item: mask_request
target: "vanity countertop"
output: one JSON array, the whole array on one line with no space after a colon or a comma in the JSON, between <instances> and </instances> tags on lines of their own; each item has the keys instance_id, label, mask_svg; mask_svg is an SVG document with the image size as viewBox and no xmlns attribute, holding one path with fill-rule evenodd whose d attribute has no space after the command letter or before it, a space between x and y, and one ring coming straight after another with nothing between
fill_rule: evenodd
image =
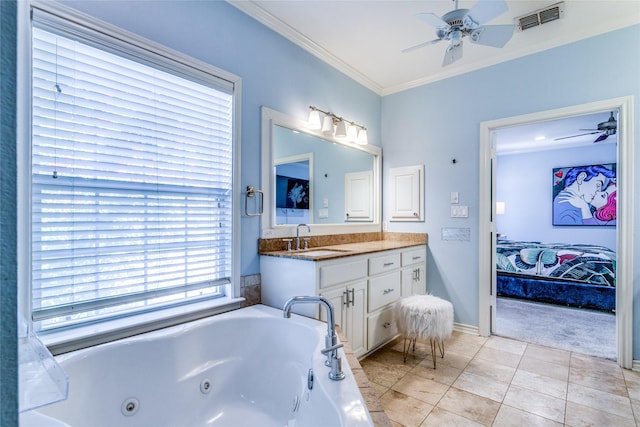
<instances>
[{"instance_id":1,"label":"vanity countertop","mask_svg":"<svg viewBox=\"0 0 640 427\"><path fill-rule=\"evenodd\" d=\"M320 261L372 253L389 250L406 248L416 246L425 245L427 242L426 234L422 234L423 238L415 238L416 234L402 233L389 233L388 238L366 241L358 241L349 243L327 244L317 247L311 247L305 250L267 250L259 251L260 255L291 258L312 261ZM409 235L409 238L398 238L398 235Z\"/></svg>"}]
</instances>

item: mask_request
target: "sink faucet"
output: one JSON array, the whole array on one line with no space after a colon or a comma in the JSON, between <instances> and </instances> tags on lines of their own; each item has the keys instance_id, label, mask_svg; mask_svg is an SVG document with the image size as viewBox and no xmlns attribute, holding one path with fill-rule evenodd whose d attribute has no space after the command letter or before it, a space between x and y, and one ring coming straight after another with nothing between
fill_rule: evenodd
<instances>
[{"instance_id":1,"label":"sink faucet","mask_svg":"<svg viewBox=\"0 0 640 427\"><path fill-rule=\"evenodd\" d=\"M325 349L321 350L322 354L327 355L328 358L325 364L331 368L329 375L330 380L341 380L345 378L345 375L341 368L341 359L338 355L338 349L344 346L342 343L337 344L337 336L335 330L335 321L333 305L325 298L318 296L297 296L287 300L283 308L283 314L285 318L289 318L291 313L291 308L294 304L301 303L314 303L322 305L326 308L327 316L327 335L325 338Z\"/></svg>"},{"instance_id":2,"label":"sink faucet","mask_svg":"<svg viewBox=\"0 0 640 427\"><path fill-rule=\"evenodd\" d=\"M300 238L299 234L300 230L300 227L307 227L309 233L310 232L311 232L310 226L306 224L298 224L296 228L296 250L300 250L301 249L300 244Z\"/></svg>"}]
</instances>

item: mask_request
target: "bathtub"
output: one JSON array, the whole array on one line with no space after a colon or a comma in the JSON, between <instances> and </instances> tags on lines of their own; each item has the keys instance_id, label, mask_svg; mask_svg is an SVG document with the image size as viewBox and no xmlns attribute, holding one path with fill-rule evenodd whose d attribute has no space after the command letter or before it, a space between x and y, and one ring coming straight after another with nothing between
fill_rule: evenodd
<instances>
[{"instance_id":1,"label":"bathtub","mask_svg":"<svg viewBox=\"0 0 640 427\"><path fill-rule=\"evenodd\" d=\"M324 365L326 358L320 351L324 346L327 324L294 314L289 320L283 317L283 312L260 304L177 326L59 356L57 360L69 376L69 396L67 400L24 414L20 426L55 425L104 427L151 426L184 427L199 426L276 426L283 427L373 426L372 420L341 348L340 353L346 378L340 382L328 379L329 368Z\"/></svg>"}]
</instances>

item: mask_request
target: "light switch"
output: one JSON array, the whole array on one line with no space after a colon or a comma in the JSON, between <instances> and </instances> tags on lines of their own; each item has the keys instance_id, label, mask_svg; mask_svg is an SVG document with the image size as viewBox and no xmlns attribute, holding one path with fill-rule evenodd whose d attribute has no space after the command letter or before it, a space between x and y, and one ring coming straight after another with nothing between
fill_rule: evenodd
<instances>
[{"instance_id":1,"label":"light switch","mask_svg":"<svg viewBox=\"0 0 640 427\"><path fill-rule=\"evenodd\" d=\"M328 208L329 206L329 202L328 198L324 198L323 201L323 206L324 208Z\"/></svg>"},{"instance_id":2,"label":"light switch","mask_svg":"<svg viewBox=\"0 0 640 427\"><path fill-rule=\"evenodd\" d=\"M451 217L458 218L467 218L468 216L468 206L464 206L460 205L461 206L451 206Z\"/></svg>"},{"instance_id":3,"label":"light switch","mask_svg":"<svg viewBox=\"0 0 640 427\"><path fill-rule=\"evenodd\" d=\"M458 192L451 192L450 197L450 202L451 204L455 204L459 203L459 197Z\"/></svg>"}]
</instances>

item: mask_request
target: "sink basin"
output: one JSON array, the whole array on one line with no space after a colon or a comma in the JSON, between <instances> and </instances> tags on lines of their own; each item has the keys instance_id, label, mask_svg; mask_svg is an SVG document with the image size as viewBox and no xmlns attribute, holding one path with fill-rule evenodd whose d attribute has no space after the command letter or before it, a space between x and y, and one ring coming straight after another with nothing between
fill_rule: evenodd
<instances>
[{"instance_id":1,"label":"sink basin","mask_svg":"<svg viewBox=\"0 0 640 427\"><path fill-rule=\"evenodd\" d=\"M316 250L310 250L298 253L300 254L298 255L309 256L319 256L336 255L343 254L346 252L344 251L339 250L323 249L318 249Z\"/></svg>"}]
</instances>

